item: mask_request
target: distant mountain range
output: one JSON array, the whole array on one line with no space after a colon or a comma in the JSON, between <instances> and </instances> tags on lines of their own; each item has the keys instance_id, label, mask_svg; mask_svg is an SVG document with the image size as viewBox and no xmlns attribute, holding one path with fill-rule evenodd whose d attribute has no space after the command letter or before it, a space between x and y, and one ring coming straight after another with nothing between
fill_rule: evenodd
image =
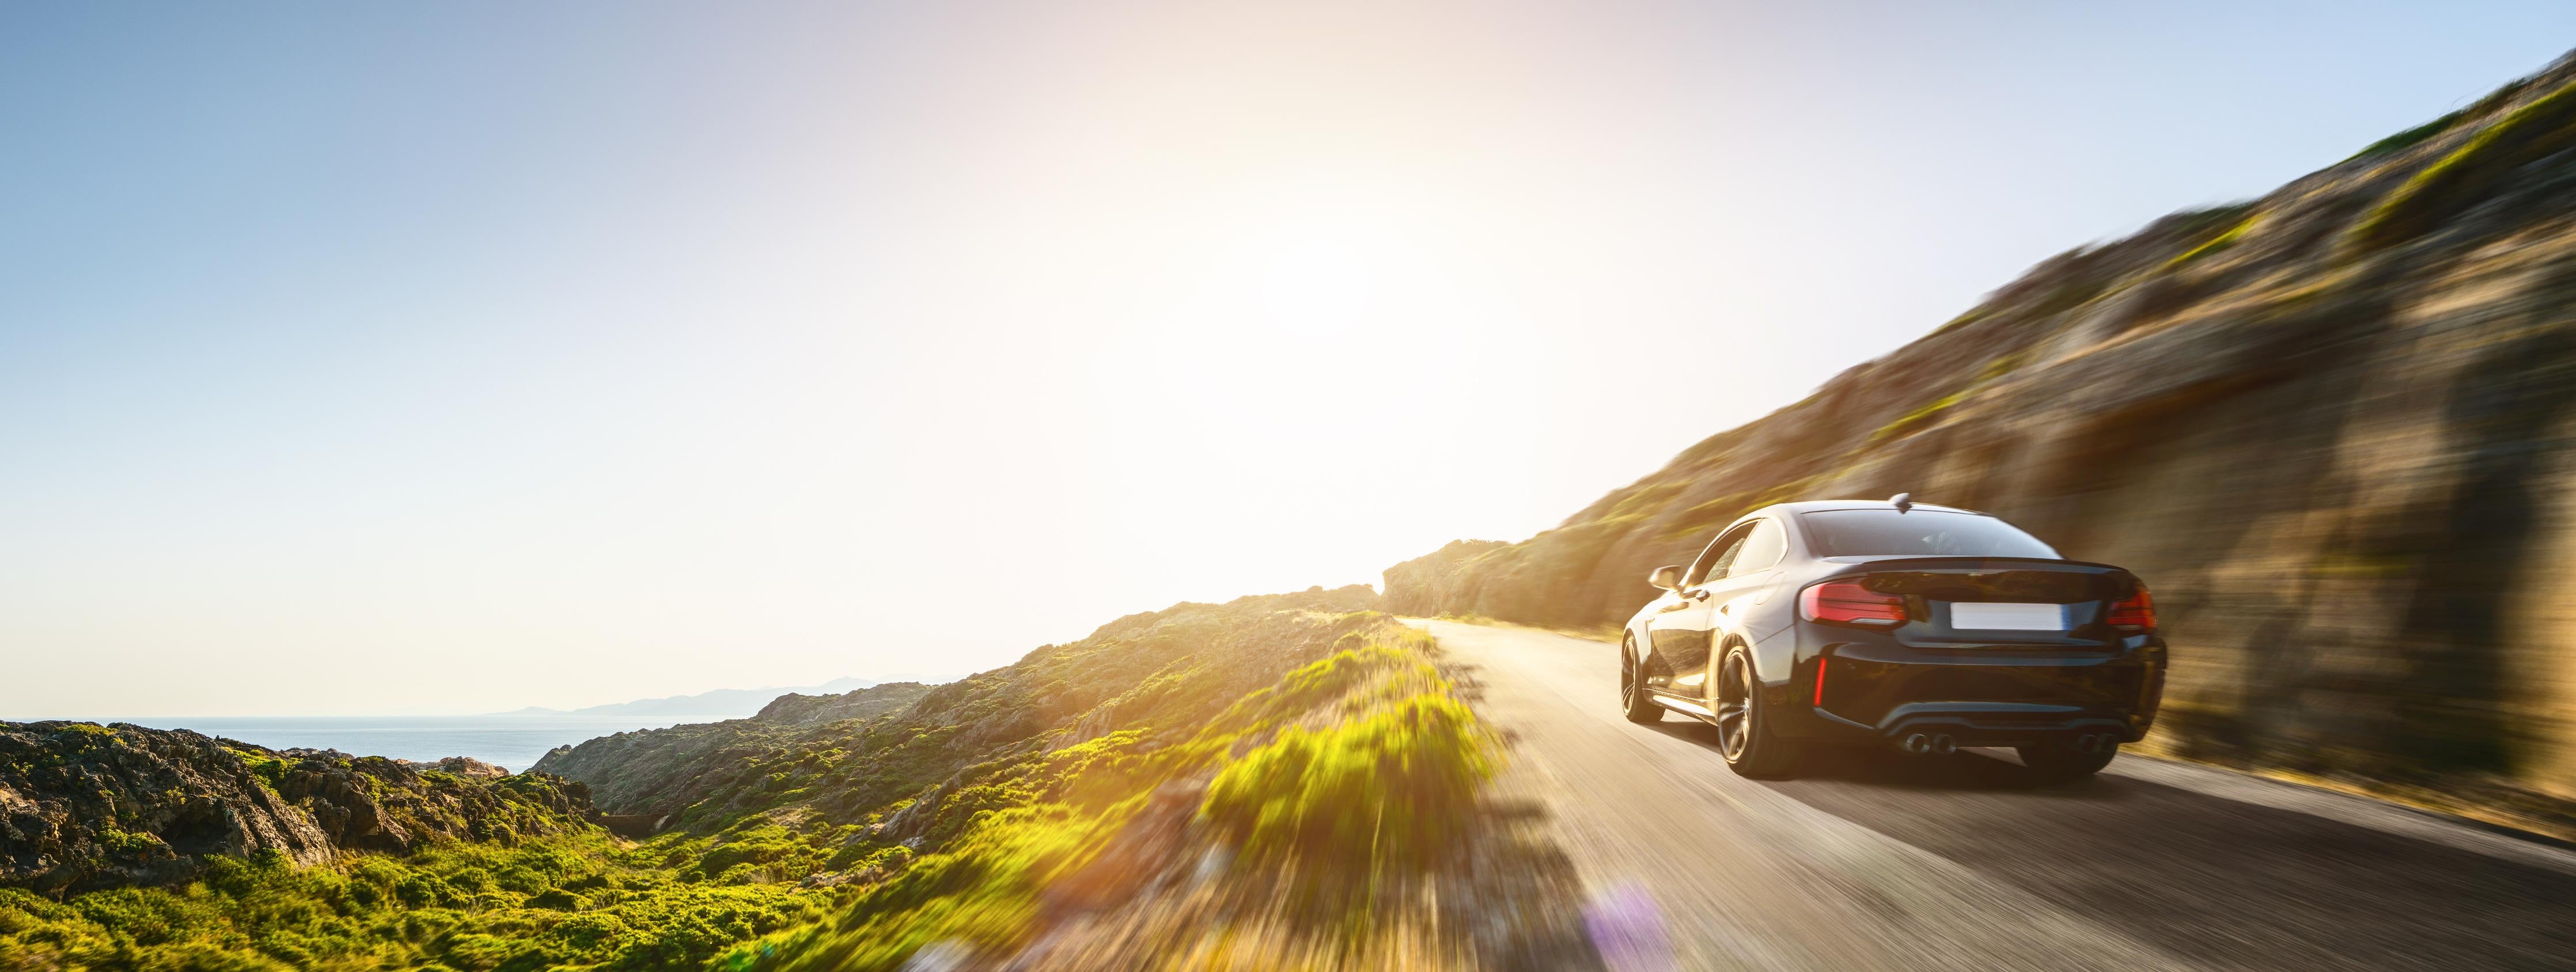
<instances>
[{"instance_id":1,"label":"distant mountain range","mask_svg":"<svg viewBox=\"0 0 2576 972\"><path fill-rule=\"evenodd\" d=\"M568 711L534 706L508 712L488 714L495 717L553 717L669 719L686 721L720 720L752 717L775 698L790 693L809 695L833 695L871 687L881 683L846 676L815 686L777 687L745 689L722 689L691 695L649 699L587 707ZM912 680L912 676L894 676L893 680Z\"/></svg>"}]
</instances>

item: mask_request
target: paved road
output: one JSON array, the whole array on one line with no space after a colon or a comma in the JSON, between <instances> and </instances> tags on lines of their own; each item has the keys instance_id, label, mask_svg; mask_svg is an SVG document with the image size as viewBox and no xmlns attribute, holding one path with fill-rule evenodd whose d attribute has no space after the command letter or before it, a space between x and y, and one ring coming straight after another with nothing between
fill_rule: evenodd
<instances>
[{"instance_id":1,"label":"paved road","mask_svg":"<svg viewBox=\"0 0 2576 972\"><path fill-rule=\"evenodd\" d=\"M2099 778L2071 784L2038 781L2004 753L1962 752L1949 758L1854 752L1827 760L1796 780L1761 782L1734 777L1717 754L1713 729L1675 715L1655 727L1626 723L1616 709L1615 646L1518 628L1417 621L1434 632L1484 715L1512 744L1501 792L1539 803L1606 922L1651 905L1670 953L1660 961L1650 933L1641 962L1608 956L1613 969L2576 969L2576 852L2384 804L2195 766L2124 756Z\"/></svg>"}]
</instances>

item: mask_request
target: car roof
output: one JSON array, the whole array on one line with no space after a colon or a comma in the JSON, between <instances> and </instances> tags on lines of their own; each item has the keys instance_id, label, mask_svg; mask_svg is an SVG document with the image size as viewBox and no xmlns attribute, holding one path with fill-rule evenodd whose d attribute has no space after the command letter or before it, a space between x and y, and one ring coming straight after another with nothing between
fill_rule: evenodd
<instances>
[{"instance_id":1,"label":"car roof","mask_svg":"<svg viewBox=\"0 0 2576 972\"><path fill-rule=\"evenodd\" d=\"M1717 535L1721 536L1755 519L1787 513L1806 513L1847 510L1894 510L1894 504L1886 500L1810 500L1772 504L1747 513L1730 522ZM1907 509L1993 517L1993 515L1980 511L1922 503L1912 503Z\"/></svg>"},{"instance_id":2,"label":"car roof","mask_svg":"<svg viewBox=\"0 0 2576 972\"><path fill-rule=\"evenodd\" d=\"M1756 511L1754 515L1777 512L1809 513L1822 511L1839 510L1894 509L1894 503L1884 500L1811 500L1775 504ZM1991 515L1980 511L1922 503L1912 503L1907 509L1914 510L1950 512L1974 515Z\"/></svg>"}]
</instances>

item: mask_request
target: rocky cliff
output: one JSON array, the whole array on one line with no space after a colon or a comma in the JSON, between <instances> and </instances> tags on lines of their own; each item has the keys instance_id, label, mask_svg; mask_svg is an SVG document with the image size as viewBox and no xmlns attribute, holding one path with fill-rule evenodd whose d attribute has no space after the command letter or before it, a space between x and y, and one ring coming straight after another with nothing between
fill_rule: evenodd
<instances>
[{"instance_id":1,"label":"rocky cliff","mask_svg":"<svg viewBox=\"0 0 2576 972\"><path fill-rule=\"evenodd\" d=\"M2201 756L2330 772L2503 776L2567 797L2576 790L2576 603L2564 590L2576 546L2576 200L2576 64L2564 59L2541 73L2242 205L2175 214L2117 242L2077 248L2044 262L1924 338L1837 376L1809 398L1705 441L1528 541L1458 543L1385 572L1390 609L1403 613L1467 612L1546 625L1595 626L1623 618L1653 593L1641 580L1654 566L1685 561L1732 517L1775 500L1912 494L1924 501L1985 509L2016 520L2075 557L2132 566L2154 587L2175 660L2162 741Z\"/></svg>"},{"instance_id":2,"label":"rocky cliff","mask_svg":"<svg viewBox=\"0 0 2576 972\"><path fill-rule=\"evenodd\" d=\"M423 765L309 749L279 751L191 732L73 722L0 723L0 884L60 893L120 885L181 883L196 876L208 859L274 850L304 865L323 862L342 851L407 852L432 842L462 840L515 841L519 836L577 829L591 810L587 787L545 775L508 776L470 759Z\"/></svg>"}]
</instances>

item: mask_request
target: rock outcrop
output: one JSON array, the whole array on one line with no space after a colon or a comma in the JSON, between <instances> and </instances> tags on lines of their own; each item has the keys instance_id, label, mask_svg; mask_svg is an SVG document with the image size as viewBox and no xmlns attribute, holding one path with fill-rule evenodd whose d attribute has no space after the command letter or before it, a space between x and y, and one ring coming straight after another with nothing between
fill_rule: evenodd
<instances>
[{"instance_id":1,"label":"rock outcrop","mask_svg":"<svg viewBox=\"0 0 2576 972\"><path fill-rule=\"evenodd\" d=\"M510 775L510 771L503 767L469 757L455 756L432 761L395 760L398 764L415 771L441 771L468 778L496 778Z\"/></svg>"},{"instance_id":2,"label":"rock outcrop","mask_svg":"<svg viewBox=\"0 0 2576 972\"><path fill-rule=\"evenodd\" d=\"M179 883L196 876L209 858L275 851L304 864L320 863L343 851L406 852L435 841L500 840L577 828L592 811L587 787L551 776L491 774L480 761L451 759L424 771L394 760L314 750L275 750L187 731L61 721L0 724L0 884L60 893L123 885Z\"/></svg>"},{"instance_id":3,"label":"rock outcrop","mask_svg":"<svg viewBox=\"0 0 2576 972\"><path fill-rule=\"evenodd\" d=\"M612 814L656 817L675 813L713 792L740 784L745 768L782 755L795 735L785 727L749 718L712 723L687 724L659 729L621 732L548 751L532 769L581 781L589 787L598 806Z\"/></svg>"},{"instance_id":4,"label":"rock outcrop","mask_svg":"<svg viewBox=\"0 0 2576 972\"><path fill-rule=\"evenodd\" d=\"M2152 584L2174 653L2164 737L2195 755L2327 772L2505 776L2562 796L2576 796L2576 627L2565 567L2576 557L2576 64L2567 61L2247 204L2169 216L2128 238L2051 258L1931 335L1836 377L1810 398L1704 441L1544 533L1519 543L1460 543L1385 572L1389 609L1409 614L1472 613L1545 625L1587 627L1619 621L1653 594L1642 580L1657 565L1686 561L1726 521L1773 500L1890 496L1989 510L2016 520L2072 556L2131 566Z\"/></svg>"},{"instance_id":5,"label":"rock outcrop","mask_svg":"<svg viewBox=\"0 0 2576 972\"><path fill-rule=\"evenodd\" d=\"M757 721L787 725L813 725L848 719L869 719L906 707L930 691L932 686L917 682L892 682L834 695L809 695L790 693L778 696L753 717Z\"/></svg>"}]
</instances>

